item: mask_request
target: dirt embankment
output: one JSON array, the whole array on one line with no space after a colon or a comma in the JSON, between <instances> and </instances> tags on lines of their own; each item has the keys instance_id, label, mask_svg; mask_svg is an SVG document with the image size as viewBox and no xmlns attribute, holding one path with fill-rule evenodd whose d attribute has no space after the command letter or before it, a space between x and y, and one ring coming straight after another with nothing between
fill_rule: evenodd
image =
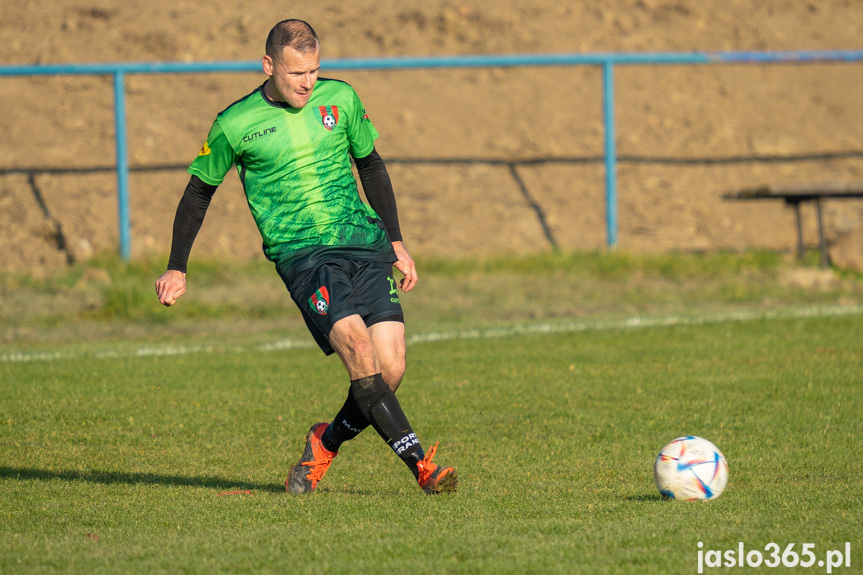
<instances>
[{"instance_id":1,"label":"dirt embankment","mask_svg":"<svg viewBox=\"0 0 863 575\"><path fill-rule=\"evenodd\" d=\"M285 4L264 2L242 5L225 1L158 0L134 6L107 0L3 2L1 64L139 61L253 60L259 58L267 31L278 18L301 17L313 23L322 39L324 58L516 53L862 49L863 4L852 0L798 1L595 0L572 3L504 0L498 3L433 1L415 5L394 0L348 3L326 0L285 12ZM326 73L354 84L382 135L377 148L389 162L407 241L415 256L541 252L554 245L566 250L600 250L606 243L601 92L601 72L595 68L529 68ZM634 251L734 249L753 247L793 251L796 239L793 213L778 202L736 203L721 200L725 191L769 183L863 180L863 63L802 65L620 66L615 71L620 249ZM112 82L109 77L0 78L0 154L0 269L46 270L117 247L117 217ZM133 256L168 253L174 209L188 177L183 168L194 158L216 113L263 81L262 74L130 76L126 77ZM234 176L218 192L192 256L260 257L260 242ZM830 200L823 211L833 257L841 262L860 256L863 233L863 202ZM808 206L803 212L805 237L815 244L815 214Z\"/></svg>"}]
</instances>

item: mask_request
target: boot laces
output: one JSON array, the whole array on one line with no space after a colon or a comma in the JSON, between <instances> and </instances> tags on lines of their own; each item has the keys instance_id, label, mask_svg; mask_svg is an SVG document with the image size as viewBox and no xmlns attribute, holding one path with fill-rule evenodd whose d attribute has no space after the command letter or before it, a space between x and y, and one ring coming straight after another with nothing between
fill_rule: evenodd
<instances>
[{"instance_id":1,"label":"boot laces","mask_svg":"<svg viewBox=\"0 0 863 575\"><path fill-rule=\"evenodd\" d=\"M306 478L311 482L313 487L321 480L326 473L333 459L330 458L323 459L301 463L303 466L307 466L311 468Z\"/></svg>"},{"instance_id":2,"label":"boot laces","mask_svg":"<svg viewBox=\"0 0 863 575\"><path fill-rule=\"evenodd\" d=\"M437 442L429 451L425 456L423 460L417 463L417 467L419 471L419 476L418 481L420 485L425 485L438 466L431 462L436 453L439 442Z\"/></svg>"}]
</instances>

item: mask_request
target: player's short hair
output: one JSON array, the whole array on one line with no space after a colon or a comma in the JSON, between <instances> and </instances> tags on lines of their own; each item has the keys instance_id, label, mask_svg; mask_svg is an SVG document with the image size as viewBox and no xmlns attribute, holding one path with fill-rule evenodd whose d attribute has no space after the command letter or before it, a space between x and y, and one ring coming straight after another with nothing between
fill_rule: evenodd
<instances>
[{"instance_id":1,"label":"player's short hair","mask_svg":"<svg viewBox=\"0 0 863 575\"><path fill-rule=\"evenodd\" d=\"M286 19L276 24L269 33L266 42L266 55L275 60L281 57L284 48L289 46L301 53L315 52L319 46L318 36L312 26L303 20L295 19Z\"/></svg>"}]
</instances>

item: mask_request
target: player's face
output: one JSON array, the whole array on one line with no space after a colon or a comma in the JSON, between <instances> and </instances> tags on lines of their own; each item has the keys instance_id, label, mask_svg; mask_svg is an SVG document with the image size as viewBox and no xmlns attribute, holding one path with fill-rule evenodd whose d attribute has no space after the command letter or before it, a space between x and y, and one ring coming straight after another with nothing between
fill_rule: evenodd
<instances>
[{"instance_id":1,"label":"player's face","mask_svg":"<svg viewBox=\"0 0 863 575\"><path fill-rule=\"evenodd\" d=\"M287 102L292 108L302 108L308 103L318 76L320 65L320 50L318 49L313 52L302 53L291 47L284 47L282 57L274 60L267 56L263 56L264 72L270 77L268 95L278 101Z\"/></svg>"}]
</instances>

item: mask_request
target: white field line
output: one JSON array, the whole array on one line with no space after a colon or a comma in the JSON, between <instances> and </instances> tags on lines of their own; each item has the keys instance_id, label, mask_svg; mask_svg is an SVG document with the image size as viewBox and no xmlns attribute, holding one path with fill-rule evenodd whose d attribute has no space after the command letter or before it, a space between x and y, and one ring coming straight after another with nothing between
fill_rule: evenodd
<instances>
[{"instance_id":1,"label":"white field line","mask_svg":"<svg viewBox=\"0 0 863 575\"><path fill-rule=\"evenodd\" d=\"M710 323L845 316L863 314L863 305L835 305L806 307L767 311L757 310L735 311L695 316L679 315L651 317L636 316L620 320L555 323L529 323L486 329L433 332L413 335L407 338L408 345L454 340L485 339L541 334L559 334L579 332L705 324ZM204 353L259 353L312 348L316 345L309 340L282 339L256 346L240 346L224 347L203 345L187 346L159 346L141 347L133 350L105 349L95 351L57 352L13 352L0 354L0 363L41 362L87 357L95 359L107 359L176 356Z\"/></svg>"}]
</instances>

